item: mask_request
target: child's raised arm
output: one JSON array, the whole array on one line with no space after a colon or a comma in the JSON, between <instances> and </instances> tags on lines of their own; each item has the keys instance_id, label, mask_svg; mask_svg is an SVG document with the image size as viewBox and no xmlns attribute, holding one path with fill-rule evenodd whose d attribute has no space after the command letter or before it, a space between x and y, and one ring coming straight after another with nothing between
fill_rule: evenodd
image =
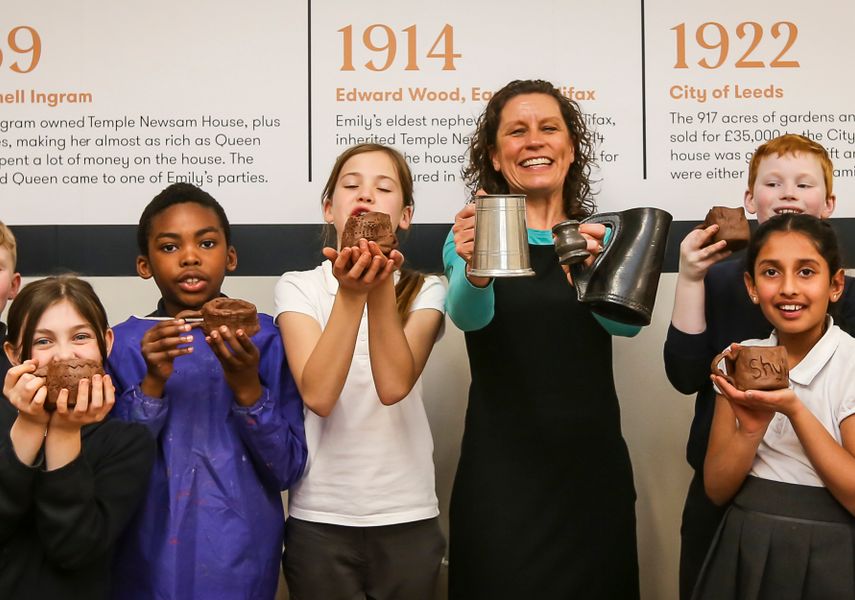
<instances>
[{"instance_id":1,"label":"child's raised arm","mask_svg":"<svg viewBox=\"0 0 855 600\"><path fill-rule=\"evenodd\" d=\"M370 291L382 282L390 278L395 262L374 256L367 251L354 253L351 248L343 248L340 253L330 248L323 248L324 255L332 262L333 273L339 285L328 321L323 329L318 321L307 314L287 311L278 315L278 322L289 366L306 406L320 416L328 416L332 411L341 393L350 368L362 316ZM298 289L287 282L287 294L300 293Z\"/></svg>"},{"instance_id":2,"label":"child's raised arm","mask_svg":"<svg viewBox=\"0 0 855 600\"><path fill-rule=\"evenodd\" d=\"M680 245L680 258L677 284L671 322L674 327L682 332L690 334L703 332L706 328L705 313L705 298L704 279L710 267L730 254L723 240L707 245L718 230L719 226L714 224L704 229L692 230L683 240Z\"/></svg>"},{"instance_id":3,"label":"child's raised arm","mask_svg":"<svg viewBox=\"0 0 855 600\"><path fill-rule=\"evenodd\" d=\"M422 372L432 349L444 317L440 310L417 310L412 312L404 326L397 310L395 288L391 277L373 290L368 298L368 337L370 361L373 379L380 401L386 405L397 403L409 394Z\"/></svg>"}]
</instances>

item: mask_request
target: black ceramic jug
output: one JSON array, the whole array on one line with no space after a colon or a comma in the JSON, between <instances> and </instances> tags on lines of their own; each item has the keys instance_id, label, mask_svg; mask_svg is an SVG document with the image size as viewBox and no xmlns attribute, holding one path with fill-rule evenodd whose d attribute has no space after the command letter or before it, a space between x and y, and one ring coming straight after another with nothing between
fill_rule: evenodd
<instances>
[{"instance_id":1,"label":"black ceramic jug","mask_svg":"<svg viewBox=\"0 0 855 600\"><path fill-rule=\"evenodd\" d=\"M623 211L593 215L582 222L604 224L612 230L609 241L590 267L578 263L570 267L579 300L589 305L592 311L606 318L622 323L633 325L648 325L651 321L672 215L663 210L649 207L641 207Z\"/></svg>"}]
</instances>

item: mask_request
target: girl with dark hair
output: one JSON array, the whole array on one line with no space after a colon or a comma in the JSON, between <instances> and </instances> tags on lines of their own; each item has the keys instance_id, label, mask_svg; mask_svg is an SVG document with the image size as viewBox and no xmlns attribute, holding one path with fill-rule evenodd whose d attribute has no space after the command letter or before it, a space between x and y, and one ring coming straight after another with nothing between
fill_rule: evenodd
<instances>
[{"instance_id":1,"label":"girl with dark hair","mask_svg":"<svg viewBox=\"0 0 855 600\"><path fill-rule=\"evenodd\" d=\"M435 493L432 438L422 400L421 374L443 323L445 287L439 277L400 273L404 256L394 248L386 256L376 242L362 239L353 247L342 247L342 235L348 218L367 212L388 213L393 229L408 229L413 213L412 177L404 158L393 149L372 143L348 148L335 163L322 195L324 220L336 233L334 246L322 249L327 261L312 271L284 273L275 289L276 314L288 362L306 406L305 423L309 457L303 478L290 489L283 566L292 599L349 600L353 598L433 600L445 543L438 524L438 505Z\"/></svg>"},{"instance_id":2,"label":"girl with dark hair","mask_svg":"<svg viewBox=\"0 0 855 600\"><path fill-rule=\"evenodd\" d=\"M80 380L76 405L68 406L68 390L61 390L54 411L46 408L46 380L35 373L54 359L90 359L104 364L114 342L104 309L89 283L70 276L43 278L24 287L10 307L4 350L13 366L6 375L3 392L13 411L0 411L3 435L0 439L0 598L104 598L108 597L110 565L115 543L141 498L154 457L154 441L143 426L105 419L114 405L115 389L108 374Z\"/></svg>"},{"instance_id":3,"label":"girl with dark hair","mask_svg":"<svg viewBox=\"0 0 855 600\"><path fill-rule=\"evenodd\" d=\"M844 276L835 234L828 223L804 214L785 214L771 218L756 230L747 252L745 283L749 297L774 327L771 337L740 342L742 346L785 346L788 355L789 387L775 391L739 390L720 374L711 376L718 393L704 468L705 491L711 500L719 505L731 502L711 547L692 598L701 599L774 598L853 598L855 593L855 421L849 417L855 413L855 340L837 326L828 314L829 305L839 300L844 290Z\"/></svg>"},{"instance_id":4,"label":"girl with dark hair","mask_svg":"<svg viewBox=\"0 0 855 600\"><path fill-rule=\"evenodd\" d=\"M449 286L447 307L450 318L465 332L472 379L461 451L450 507L449 593L453 600L537 598L638 599L639 593L634 507L635 495L629 455L621 433L620 412L612 371L612 335L633 335L639 331L596 316L578 297L554 250L551 228L562 220L586 218L595 211L589 182L594 148L580 108L547 81L525 80L510 82L490 99L471 141L469 166L463 171L472 192L525 194L529 250L535 277L493 280L469 274L475 234L474 205L465 206L457 215L443 251ZM580 228L593 255L606 243L604 225L583 224Z\"/></svg>"}]
</instances>

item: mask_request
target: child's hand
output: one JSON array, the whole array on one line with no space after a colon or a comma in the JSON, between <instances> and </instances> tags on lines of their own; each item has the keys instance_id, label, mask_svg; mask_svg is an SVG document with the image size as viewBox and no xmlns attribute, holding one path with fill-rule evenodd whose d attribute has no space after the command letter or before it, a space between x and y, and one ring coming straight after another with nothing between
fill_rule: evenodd
<instances>
[{"instance_id":1,"label":"child's hand","mask_svg":"<svg viewBox=\"0 0 855 600\"><path fill-rule=\"evenodd\" d=\"M8 369L4 382L3 393L19 414L18 418L32 424L41 425L47 425L51 415L44 410L44 405L47 395L47 388L45 384L45 379L34 375L38 364L32 360L27 360L20 364Z\"/></svg>"},{"instance_id":2,"label":"child's hand","mask_svg":"<svg viewBox=\"0 0 855 600\"><path fill-rule=\"evenodd\" d=\"M801 401L791 388L767 391L761 390L749 390L743 393L739 398L733 400L748 409L769 411L781 413L790 418L801 405Z\"/></svg>"},{"instance_id":3,"label":"child's hand","mask_svg":"<svg viewBox=\"0 0 855 600\"><path fill-rule=\"evenodd\" d=\"M724 239L709 245L710 241L719 229L718 225L714 224L704 229L693 229L683 240L680 245L679 276L693 282L697 282L703 280L709 268L714 264L732 254L727 248Z\"/></svg>"},{"instance_id":4,"label":"child's hand","mask_svg":"<svg viewBox=\"0 0 855 600\"><path fill-rule=\"evenodd\" d=\"M182 346L192 341L192 336L187 334L192 327L182 319L176 319L158 323L146 332L141 341L141 351L147 366L147 373L141 385L142 392L148 396L157 398L162 397L166 382L173 372L174 367L173 363L176 357L188 354L193 351L192 346Z\"/></svg>"},{"instance_id":5,"label":"child's hand","mask_svg":"<svg viewBox=\"0 0 855 600\"><path fill-rule=\"evenodd\" d=\"M47 435L56 430L75 431L86 425L103 421L112 409L115 402L115 388L109 376L96 374L90 379L83 379L79 381L76 406L68 407L67 403L69 394L67 389L61 390L57 399L57 408L51 416Z\"/></svg>"},{"instance_id":6,"label":"child's hand","mask_svg":"<svg viewBox=\"0 0 855 600\"><path fill-rule=\"evenodd\" d=\"M358 247L346 247L337 252L330 248L323 248L324 256L333 262L333 274L339 282L340 289L354 293L366 295L378 284L387 278L396 269L396 259L399 266L403 261L403 255L396 251L391 252L396 258L385 258L375 242L367 242L363 239ZM375 249L372 253L371 244Z\"/></svg>"},{"instance_id":7,"label":"child's hand","mask_svg":"<svg viewBox=\"0 0 855 600\"><path fill-rule=\"evenodd\" d=\"M226 381L235 396L238 403L243 406L251 406L261 397L262 389L258 373L260 354L257 347L242 329L238 329L233 333L227 326L222 326L217 330L211 331L210 335L205 338L222 365Z\"/></svg>"},{"instance_id":8,"label":"child's hand","mask_svg":"<svg viewBox=\"0 0 855 600\"><path fill-rule=\"evenodd\" d=\"M712 375L712 381L728 401L739 423L740 432L751 438L762 438L769 424L774 417L776 410L746 403L746 396L761 393L756 391L744 392L736 388L723 377L718 375Z\"/></svg>"}]
</instances>

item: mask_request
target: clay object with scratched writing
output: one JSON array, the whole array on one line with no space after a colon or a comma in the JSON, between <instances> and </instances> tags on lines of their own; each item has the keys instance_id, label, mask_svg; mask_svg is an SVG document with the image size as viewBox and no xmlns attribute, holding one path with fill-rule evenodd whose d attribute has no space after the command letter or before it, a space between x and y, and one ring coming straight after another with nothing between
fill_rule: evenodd
<instances>
[{"instance_id":1,"label":"clay object with scratched writing","mask_svg":"<svg viewBox=\"0 0 855 600\"><path fill-rule=\"evenodd\" d=\"M789 384L789 377L788 360L786 348L782 346L746 346L734 345L730 351L721 353L713 359L712 372L725 378L735 387L741 391L752 390L773 390L786 388ZM721 369L723 361L724 370Z\"/></svg>"},{"instance_id":2,"label":"clay object with scratched writing","mask_svg":"<svg viewBox=\"0 0 855 600\"><path fill-rule=\"evenodd\" d=\"M342 236L341 248L357 246L361 238L378 243L384 255L388 256L390 252L398 247L398 240L392 229L390 216L386 213L376 212L366 212L347 218Z\"/></svg>"}]
</instances>

